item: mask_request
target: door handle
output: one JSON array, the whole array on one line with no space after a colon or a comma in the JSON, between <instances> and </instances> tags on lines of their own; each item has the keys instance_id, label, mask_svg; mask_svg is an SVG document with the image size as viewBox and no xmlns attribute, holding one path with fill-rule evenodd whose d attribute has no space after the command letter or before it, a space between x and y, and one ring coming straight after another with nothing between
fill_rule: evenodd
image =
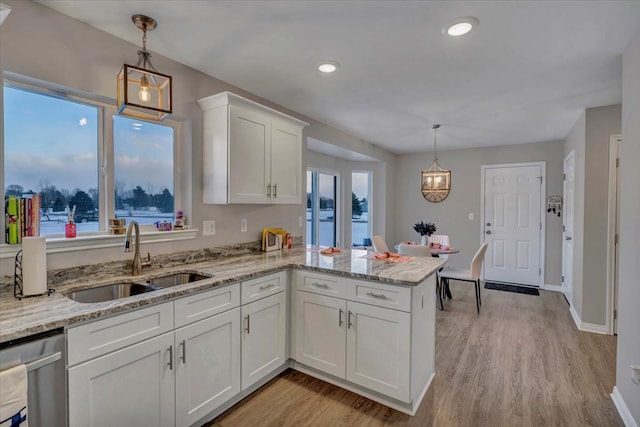
<instances>
[{"instance_id":1,"label":"door handle","mask_svg":"<svg viewBox=\"0 0 640 427\"><path fill-rule=\"evenodd\" d=\"M267 187L267 197L271 197L271 184L268 184Z\"/></svg>"},{"instance_id":2,"label":"door handle","mask_svg":"<svg viewBox=\"0 0 640 427\"><path fill-rule=\"evenodd\" d=\"M184 365L185 363L186 365L186 340L181 341L182 353L181 359Z\"/></svg>"},{"instance_id":3,"label":"door handle","mask_svg":"<svg viewBox=\"0 0 640 427\"><path fill-rule=\"evenodd\" d=\"M352 313L349 309L348 314L348 329L350 329L353 325L352 320L351 322L352 317Z\"/></svg>"},{"instance_id":4,"label":"door handle","mask_svg":"<svg viewBox=\"0 0 640 427\"><path fill-rule=\"evenodd\" d=\"M339 327L342 327L343 323L344 323L342 319L343 311L342 309L339 309Z\"/></svg>"},{"instance_id":5,"label":"door handle","mask_svg":"<svg viewBox=\"0 0 640 427\"><path fill-rule=\"evenodd\" d=\"M168 350L169 352L169 360L168 365L170 370L173 370L173 345L170 345Z\"/></svg>"},{"instance_id":6,"label":"door handle","mask_svg":"<svg viewBox=\"0 0 640 427\"><path fill-rule=\"evenodd\" d=\"M277 184L274 184L273 187L273 194L274 198L277 198Z\"/></svg>"},{"instance_id":7,"label":"door handle","mask_svg":"<svg viewBox=\"0 0 640 427\"><path fill-rule=\"evenodd\" d=\"M28 372L34 371L42 367L60 360L62 356L61 352L56 352L56 353L46 356L26 364L27 373Z\"/></svg>"},{"instance_id":8,"label":"door handle","mask_svg":"<svg viewBox=\"0 0 640 427\"><path fill-rule=\"evenodd\" d=\"M377 294L372 292L368 292L366 295L376 298L381 299L387 299L386 295L382 294Z\"/></svg>"},{"instance_id":9,"label":"door handle","mask_svg":"<svg viewBox=\"0 0 640 427\"><path fill-rule=\"evenodd\" d=\"M250 317L249 313L246 317L246 326L245 330L248 335L250 332Z\"/></svg>"},{"instance_id":10,"label":"door handle","mask_svg":"<svg viewBox=\"0 0 640 427\"><path fill-rule=\"evenodd\" d=\"M327 284L323 283L313 282L312 285L319 288L323 289L327 289L329 288Z\"/></svg>"},{"instance_id":11,"label":"door handle","mask_svg":"<svg viewBox=\"0 0 640 427\"><path fill-rule=\"evenodd\" d=\"M570 236L567 236L566 235L565 240L569 241L572 240L572 237Z\"/></svg>"},{"instance_id":12,"label":"door handle","mask_svg":"<svg viewBox=\"0 0 640 427\"><path fill-rule=\"evenodd\" d=\"M489 234L491 234L491 230L487 230L486 233L487 234L491 235Z\"/></svg>"}]
</instances>

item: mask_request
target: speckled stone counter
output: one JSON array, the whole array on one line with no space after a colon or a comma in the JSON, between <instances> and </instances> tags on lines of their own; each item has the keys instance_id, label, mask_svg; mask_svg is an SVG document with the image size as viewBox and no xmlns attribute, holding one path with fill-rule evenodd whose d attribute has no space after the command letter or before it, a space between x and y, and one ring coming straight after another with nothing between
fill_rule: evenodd
<instances>
[{"instance_id":1,"label":"speckled stone counter","mask_svg":"<svg viewBox=\"0 0 640 427\"><path fill-rule=\"evenodd\" d=\"M299 248L265 253L255 252L152 270L140 276L123 275L110 270L102 271L99 264L82 269L83 274L54 285L56 292L51 295L18 300L13 297L13 286L0 286L0 343L112 314L194 293L286 269L295 268L305 269L397 285L413 286L419 284L447 262L439 258L417 257L407 263L396 263L363 258L368 252L361 250L346 250L341 253L328 256L322 255L316 250ZM204 280L101 303L79 303L65 297L66 293L76 290L114 283L145 283L147 279L172 273L177 271L199 273L213 277Z\"/></svg>"}]
</instances>

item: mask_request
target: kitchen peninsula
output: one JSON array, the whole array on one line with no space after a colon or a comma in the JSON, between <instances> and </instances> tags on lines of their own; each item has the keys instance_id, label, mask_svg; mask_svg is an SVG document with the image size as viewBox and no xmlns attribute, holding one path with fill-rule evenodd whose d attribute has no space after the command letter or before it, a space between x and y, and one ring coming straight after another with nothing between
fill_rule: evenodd
<instances>
[{"instance_id":1,"label":"kitchen peninsula","mask_svg":"<svg viewBox=\"0 0 640 427\"><path fill-rule=\"evenodd\" d=\"M68 350L67 361L69 384L69 425L94 425L88 406L101 405L103 412L121 401L114 392L116 402L93 402L87 388L101 387L91 379L103 374L101 366L107 364L110 371L116 372L125 352L158 342L156 372L170 373L171 397L153 390L146 394L165 397L149 404L148 412L169 419L168 425L193 425L213 418L289 367L319 378L409 414L414 414L434 375L435 327L435 271L446 262L437 258L415 258L411 262L399 264L363 258L367 251L353 250L327 256L310 249L300 248L267 253L257 252L218 258L190 264L161 262L165 267L135 277L101 272L98 264L93 274L69 279L54 285L56 291L52 296L15 300L10 285L0 289L0 343L59 328L65 328ZM99 303L79 303L67 298L66 294L80 289L115 283L140 283L175 272L197 273L209 278L191 283ZM228 331L226 350L222 355L224 374L199 371L196 367L211 369L211 363L195 360L201 357L212 344L194 339L212 331ZM185 398L174 392L177 383L193 391ZM189 335L184 335L195 327L205 330ZM119 411L123 421L128 417L126 408ZM219 330L211 321L224 319ZM95 333L112 329L115 335ZM137 335L136 323L146 331ZM210 384L220 389L207 390ZM159 319L151 326L149 319ZM211 348L220 348L221 341Z\"/></svg>"}]
</instances>

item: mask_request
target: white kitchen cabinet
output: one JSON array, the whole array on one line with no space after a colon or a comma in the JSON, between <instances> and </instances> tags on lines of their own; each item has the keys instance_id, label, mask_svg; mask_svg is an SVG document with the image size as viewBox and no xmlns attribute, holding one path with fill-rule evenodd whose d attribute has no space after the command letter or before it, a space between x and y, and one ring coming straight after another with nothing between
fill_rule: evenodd
<instances>
[{"instance_id":1,"label":"white kitchen cabinet","mask_svg":"<svg viewBox=\"0 0 640 427\"><path fill-rule=\"evenodd\" d=\"M170 332L147 340L69 368L68 373L69 427L154 426L171 426L175 425L174 408L174 334Z\"/></svg>"},{"instance_id":2,"label":"white kitchen cabinet","mask_svg":"<svg viewBox=\"0 0 640 427\"><path fill-rule=\"evenodd\" d=\"M286 292L281 292L242 306L242 319L243 323L242 340L242 390L245 390L287 362L286 347L287 320L286 299Z\"/></svg>"},{"instance_id":3,"label":"white kitchen cabinet","mask_svg":"<svg viewBox=\"0 0 640 427\"><path fill-rule=\"evenodd\" d=\"M203 111L203 202L213 204L300 204L302 199L302 129L307 123L229 92L224 92L198 101Z\"/></svg>"},{"instance_id":4,"label":"white kitchen cabinet","mask_svg":"<svg viewBox=\"0 0 640 427\"><path fill-rule=\"evenodd\" d=\"M175 330L175 362L176 388L175 402L176 410L176 426L190 426L240 392L240 309L236 308Z\"/></svg>"},{"instance_id":5,"label":"white kitchen cabinet","mask_svg":"<svg viewBox=\"0 0 640 427\"><path fill-rule=\"evenodd\" d=\"M345 378L346 328L346 300L302 291L298 291L295 323L296 345L294 352L294 359L299 362L340 378Z\"/></svg>"},{"instance_id":6,"label":"white kitchen cabinet","mask_svg":"<svg viewBox=\"0 0 640 427\"><path fill-rule=\"evenodd\" d=\"M355 302L349 301L347 305L347 340L346 363L346 380L404 402L410 402L410 351L411 315L407 313Z\"/></svg>"}]
</instances>

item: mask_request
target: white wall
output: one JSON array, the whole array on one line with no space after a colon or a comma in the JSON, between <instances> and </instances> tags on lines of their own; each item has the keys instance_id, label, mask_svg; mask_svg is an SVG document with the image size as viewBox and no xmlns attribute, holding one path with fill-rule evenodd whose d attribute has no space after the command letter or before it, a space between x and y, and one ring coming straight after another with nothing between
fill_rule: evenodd
<instances>
[{"instance_id":1,"label":"white wall","mask_svg":"<svg viewBox=\"0 0 640 427\"><path fill-rule=\"evenodd\" d=\"M630 378L630 365L640 365L640 288L639 284L640 272L639 256L640 252L640 195L639 187L640 181L640 109L640 31L634 38L623 54L623 81L622 128L623 140L621 152L620 217L619 301L616 383L616 387L635 421L636 425L640 425L640 385L633 384Z\"/></svg>"},{"instance_id":2,"label":"white wall","mask_svg":"<svg viewBox=\"0 0 640 427\"><path fill-rule=\"evenodd\" d=\"M39 4L28 1L3 0L12 8L12 12L0 28L0 72L8 71L113 99L116 94L116 76L123 63L134 61L139 47L82 23ZM298 216L305 216L305 205L283 206L248 205L219 206L202 204L202 112L195 100L223 91L228 90L309 122L310 126L304 130L303 142L308 135L376 158L393 162L395 156L387 151L326 125L296 113L171 60L154 54L153 59L156 68L174 77L174 118L184 121L188 133L192 133L192 168L189 178L192 182L192 210L187 222L200 229L204 219L216 219L216 236L204 238L200 234L195 241L148 245L143 249L155 254L259 240L262 227L279 226L292 231L294 235L303 235L304 228L298 228ZM130 258L119 249L102 249L61 255L53 254L48 257L48 268L57 268L103 261ZM0 260L1 272L12 271L12 259ZM248 232L240 234L240 218L248 218ZM390 223L393 219L388 215L385 220ZM387 175L387 180L393 180L393 176ZM303 164L306 157L303 149Z\"/></svg>"},{"instance_id":3,"label":"white wall","mask_svg":"<svg viewBox=\"0 0 640 427\"><path fill-rule=\"evenodd\" d=\"M432 161L432 153L424 153L398 156L396 186L392 191L396 194L396 241L388 241L387 244L394 244L401 240L416 241L419 237L412 228L413 224L421 220L435 222L439 233L450 235L452 246L461 249L460 253L449 257L450 262L454 267L467 268L480 245L481 227L481 165L545 161L547 169L546 195L562 195L562 171L563 143L557 141L484 148L444 151L438 153L441 166L452 171L452 189L447 199L439 203L429 203L423 197L420 190L420 171L428 168ZM546 231L545 284L561 285L561 219L553 214L546 214ZM474 220L468 219L470 213L474 214Z\"/></svg>"}]
</instances>

